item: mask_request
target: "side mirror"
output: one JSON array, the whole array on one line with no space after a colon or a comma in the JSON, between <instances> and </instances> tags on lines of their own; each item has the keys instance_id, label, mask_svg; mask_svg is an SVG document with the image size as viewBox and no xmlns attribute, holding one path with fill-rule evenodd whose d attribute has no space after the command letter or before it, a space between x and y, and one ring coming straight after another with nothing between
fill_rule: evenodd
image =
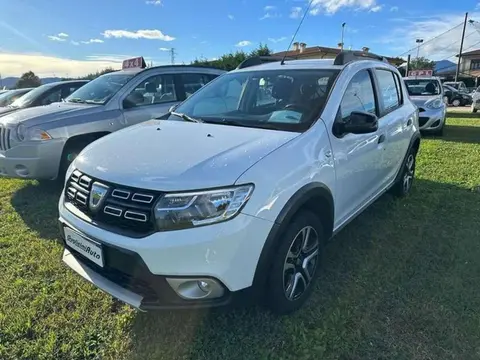
<instances>
[{"instance_id":1,"label":"side mirror","mask_svg":"<svg viewBox=\"0 0 480 360\"><path fill-rule=\"evenodd\" d=\"M136 107L136 106L144 104L145 99L141 93L138 92L134 92L130 94L123 100L123 107L124 109L128 109Z\"/></svg>"},{"instance_id":2,"label":"side mirror","mask_svg":"<svg viewBox=\"0 0 480 360\"><path fill-rule=\"evenodd\" d=\"M350 114L349 120L343 124L343 131L347 133L360 134L364 134L376 132L378 129L378 120L377 116L368 112L355 111Z\"/></svg>"}]
</instances>

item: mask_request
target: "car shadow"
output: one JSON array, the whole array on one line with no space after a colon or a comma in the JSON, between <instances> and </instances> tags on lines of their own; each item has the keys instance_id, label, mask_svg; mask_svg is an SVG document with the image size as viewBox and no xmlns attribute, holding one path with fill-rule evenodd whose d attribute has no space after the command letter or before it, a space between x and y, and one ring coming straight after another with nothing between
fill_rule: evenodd
<instances>
[{"instance_id":1,"label":"car shadow","mask_svg":"<svg viewBox=\"0 0 480 360\"><path fill-rule=\"evenodd\" d=\"M440 139L447 141L459 143L476 143L476 144L480 143L480 126L463 126L453 125L447 124L444 131L444 136L440 137Z\"/></svg>"},{"instance_id":2,"label":"car shadow","mask_svg":"<svg viewBox=\"0 0 480 360\"><path fill-rule=\"evenodd\" d=\"M454 111L447 111L447 118L457 118L476 119L480 119L480 113L463 112L459 111L458 112Z\"/></svg>"},{"instance_id":3,"label":"car shadow","mask_svg":"<svg viewBox=\"0 0 480 360\"><path fill-rule=\"evenodd\" d=\"M62 186L55 182L28 182L26 185L14 193L11 199L11 203L18 214L29 228L38 233L41 238L46 239L54 240L58 238L57 216L58 212L57 205L62 190Z\"/></svg>"},{"instance_id":4,"label":"car shadow","mask_svg":"<svg viewBox=\"0 0 480 360\"><path fill-rule=\"evenodd\" d=\"M174 359L231 359L300 358L301 345L308 344L317 349L309 354L335 354L341 359L373 358L386 348L381 351L368 342L376 336L374 343L387 347L407 336L401 331L414 332L407 334L415 339L415 331L425 331L411 324L393 334L391 328L385 328L385 334L371 333L382 329L385 321L395 322L396 316L407 316L400 311L410 311L407 305L398 303L400 299L411 293L414 297L423 287L428 286L428 275L430 267L439 267L452 256L447 253L453 247L464 246L470 230L458 226L458 219L462 219L462 224L476 224L480 203L480 193L451 185L417 179L410 195L404 199L396 199L387 194L381 198L339 233L326 248L323 265L312 297L301 310L289 316L279 317L259 307L216 310L137 313L132 323L133 342L132 359L140 359L148 354L151 358ZM348 338L367 344L365 349L341 349L342 338ZM426 303L444 301L426 297L420 300ZM370 323L378 323L375 329L370 331ZM462 302L461 294L456 301Z\"/></svg>"}]
</instances>

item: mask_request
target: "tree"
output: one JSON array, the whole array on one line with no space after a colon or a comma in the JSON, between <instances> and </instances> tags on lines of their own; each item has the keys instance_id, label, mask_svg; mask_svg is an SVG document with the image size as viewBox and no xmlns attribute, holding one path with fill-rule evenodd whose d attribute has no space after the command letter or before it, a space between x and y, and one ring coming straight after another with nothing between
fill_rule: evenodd
<instances>
[{"instance_id":1,"label":"tree","mask_svg":"<svg viewBox=\"0 0 480 360\"><path fill-rule=\"evenodd\" d=\"M118 71L110 67L108 67L104 69L96 72L95 73L91 73L81 77L75 78L62 78L62 80L92 80L100 76L108 73Z\"/></svg>"},{"instance_id":2,"label":"tree","mask_svg":"<svg viewBox=\"0 0 480 360\"><path fill-rule=\"evenodd\" d=\"M31 71L24 73L16 83L16 88L18 89L22 88L37 87L41 85L41 81L39 77L35 75L32 71Z\"/></svg>"},{"instance_id":3,"label":"tree","mask_svg":"<svg viewBox=\"0 0 480 360\"><path fill-rule=\"evenodd\" d=\"M214 60L208 60L203 58L199 59L195 59L192 63L194 65L199 65L215 67L221 69L229 71L234 70L239 64L245 60L250 57L271 55L272 51L266 44L264 45L260 43L259 47L248 53L241 50L235 52L231 52L223 55L218 59Z\"/></svg>"},{"instance_id":4,"label":"tree","mask_svg":"<svg viewBox=\"0 0 480 360\"><path fill-rule=\"evenodd\" d=\"M424 57L417 57L419 58L414 58L410 63L410 70L415 70L424 69L433 70L435 66L435 61L432 61Z\"/></svg>"}]
</instances>

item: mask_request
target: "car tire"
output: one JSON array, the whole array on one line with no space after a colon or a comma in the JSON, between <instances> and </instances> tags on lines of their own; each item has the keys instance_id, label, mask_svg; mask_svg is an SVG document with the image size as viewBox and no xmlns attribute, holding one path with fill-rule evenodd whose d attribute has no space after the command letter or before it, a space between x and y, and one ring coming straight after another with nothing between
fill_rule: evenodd
<instances>
[{"instance_id":1,"label":"car tire","mask_svg":"<svg viewBox=\"0 0 480 360\"><path fill-rule=\"evenodd\" d=\"M415 172L417 149L412 147L407 155L406 160L402 166L401 173L400 177L396 184L392 188L392 194L397 197L404 197L408 195L412 187L415 176ZM441 130L443 135L443 127Z\"/></svg>"},{"instance_id":2,"label":"car tire","mask_svg":"<svg viewBox=\"0 0 480 360\"><path fill-rule=\"evenodd\" d=\"M286 230L282 232L278 249L273 258L268 279L266 293L266 305L273 312L280 315L288 314L299 309L310 296L314 286L322 256L325 241L324 228L319 217L309 211L301 211L294 218L288 226Z\"/></svg>"},{"instance_id":3,"label":"car tire","mask_svg":"<svg viewBox=\"0 0 480 360\"><path fill-rule=\"evenodd\" d=\"M461 105L461 101L458 99L456 99L452 101L452 105L455 107L459 107Z\"/></svg>"},{"instance_id":4,"label":"car tire","mask_svg":"<svg viewBox=\"0 0 480 360\"><path fill-rule=\"evenodd\" d=\"M474 107L472 107L472 113L477 113L478 111L479 110Z\"/></svg>"},{"instance_id":5,"label":"car tire","mask_svg":"<svg viewBox=\"0 0 480 360\"><path fill-rule=\"evenodd\" d=\"M62 183L65 181L65 176L69 166L86 146L87 146L89 142L77 141L70 144L67 144L62 153L62 156L58 175L56 180Z\"/></svg>"}]
</instances>

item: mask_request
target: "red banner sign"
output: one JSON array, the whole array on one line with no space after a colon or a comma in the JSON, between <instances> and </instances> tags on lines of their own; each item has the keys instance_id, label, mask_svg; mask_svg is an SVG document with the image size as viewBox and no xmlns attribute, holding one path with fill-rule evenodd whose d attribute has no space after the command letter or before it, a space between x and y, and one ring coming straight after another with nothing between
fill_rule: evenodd
<instances>
[{"instance_id":1,"label":"red banner sign","mask_svg":"<svg viewBox=\"0 0 480 360\"><path fill-rule=\"evenodd\" d=\"M430 77L428 76L433 76L433 70L412 70L408 72L408 76L412 77L421 76Z\"/></svg>"},{"instance_id":2,"label":"red banner sign","mask_svg":"<svg viewBox=\"0 0 480 360\"><path fill-rule=\"evenodd\" d=\"M140 68L144 68L147 66L143 57L135 57L137 58L128 59L123 61L122 65L122 69Z\"/></svg>"}]
</instances>

